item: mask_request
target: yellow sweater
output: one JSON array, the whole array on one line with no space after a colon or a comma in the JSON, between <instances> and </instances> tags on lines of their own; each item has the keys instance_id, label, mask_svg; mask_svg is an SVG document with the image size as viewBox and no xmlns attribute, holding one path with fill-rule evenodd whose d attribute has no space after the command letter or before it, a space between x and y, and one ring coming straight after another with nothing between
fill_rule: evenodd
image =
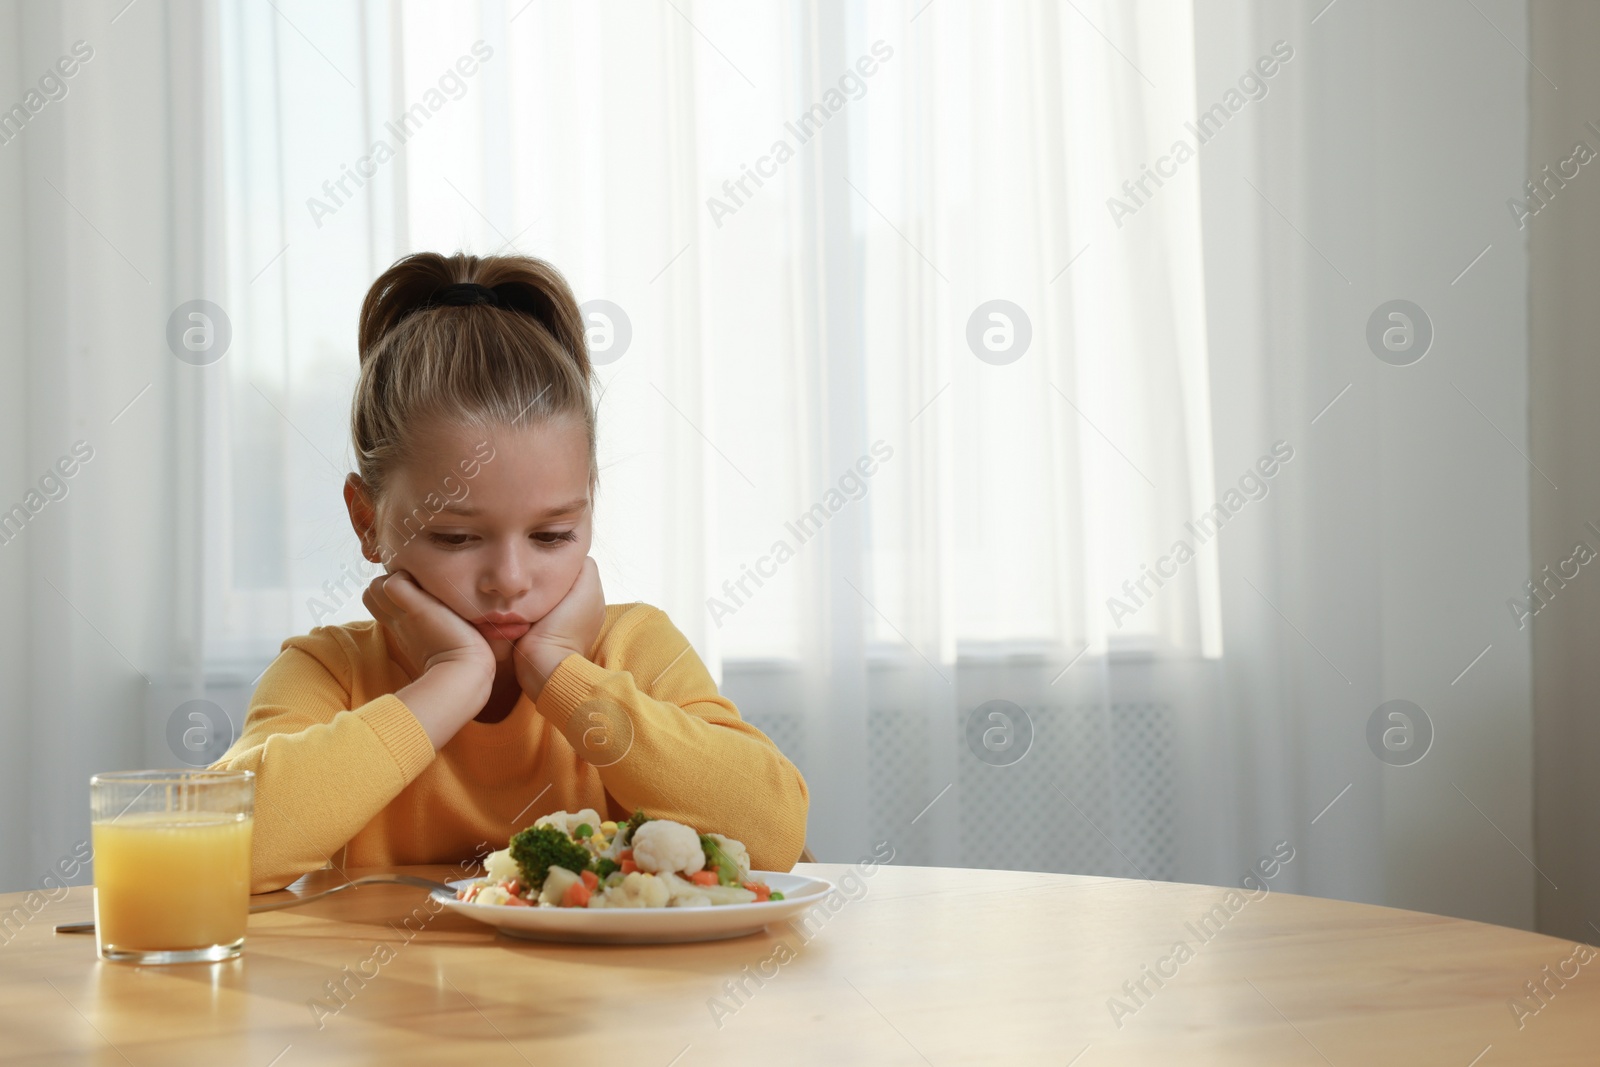
<instances>
[{"instance_id":1,"label":"yellow sweater","mask_svg":"<svg viewBox=\"0 0 1600 1067\"><path fill-rule=\"evenodd\" d=\"M394 692L415 680L390 656L383 627L372 621L316 629L288 639L254 691L243 733L213 768L253 770L257 774L252 859L252 893L272 891L331 861L336 867L456 863L505 846L510 836L547 812L593 808L606 818L623 819L636 809L745 842L755 869L789 871L805 844L808 786L795 766L719 692L700 658L664 612L645 603L608 605L592 661L574 653L551 674L536 705L523 693L509 716L496 724L468 721L437 754L421 724Z\"/></svg>"}]
</instances>

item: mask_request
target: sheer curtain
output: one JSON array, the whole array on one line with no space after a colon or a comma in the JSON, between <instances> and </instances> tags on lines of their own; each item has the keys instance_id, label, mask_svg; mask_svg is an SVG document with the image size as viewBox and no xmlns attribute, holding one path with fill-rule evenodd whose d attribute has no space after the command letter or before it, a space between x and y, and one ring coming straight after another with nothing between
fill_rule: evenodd
<instances>
[{"instance_id":1,"label":"sheer curtain","mask_svg":"<svg viewBox=\"0 0 1600 1067\"><path fill-rule=\"evenodd\" d=\"M1365 316L1394 287L1454 313L1451 373L1512 441L1527 430L1516 399L1519 256L1505 241L1454 289L1432 275L1491 241L1435 207L1491 203L1516 169L1524 84L1489 31L1391 65L1381 42L1451 15L1346 0L1322 15L1253 1L834 4L170 3L7 10L0 65L23 86L82 37L97 49L69 89L0 149L0 245L7 505L83 435L98 457L0 553L6 607L0 668L25 682L0 693L1 880L22 887L87 832L82 782L93 769L197 761L239 727L252 684L287 635L359 617L367 578L341 503L359 299L382 267L409 250L522 251L557 263L585 305L600 376L601 475L594 550L610 602L644 600L667 610L744 713L797 760L812 787L811 845L823 859L852 860L889 841L899 862L1003 866L1233 884L1281 840L1300 850L1273 886L1527 923L1531 884L1451 781L1517 842L1527 841L1526 644L1476 621L1526 563L1526 473L1425 361L1404 380L1363 353ZM1361 733L1380 699L1430 701L1442 720L1438 755L1405 772L1376 763ZM1395 207L1364 129L1402 157L1491 138L1503 164L1461 166L1447 196L1418 179ZM1418 63L1463 100L1403 131L1392 113ZM1468 506L1476 519L1441 569L1426 536ZM1258 88L1240 79L1282 39L1295 49ZM1452 454L1425 446L1431 435L1468 451L1481 477L1463 487ZM1485 17L1515 37L1522 5L1484 2ZM1448 679L1489 642L1495 647L1457 686Z\"/></svg>"},{"instance_id":2,"label":"sheer curtain","mask_svg":"<svg viewBox=\"0 0 1600 1067\"><path fill-rule=\"evenodd\" d=\"M125 10L86 4L0 6L0 80L7 109L0 149L0 492L6 519L0 538L0 766L0 884L10 890L86 881L89 871L72 861L88 843L87 778L99 770L175 764L164 735L170 715L184 699L204 696L197 560L204 528L199 486L205 390L221 370L178 360L166 339L175 308L190 300L224 298L214 281L221 241L214 85L218 82L215 11L202 6L169 8L157 3Z\"/></svg>"},{"instance_id":3,"label":"sheer curtain","mask_svg":"<svg viewBox=\"0 0 1600 1067\"><path fill-rule=\"evenodd\" d=\"M1217 487L1236 481L1273 440L1296 449L1268 497L1231 521L1221 540L1224 705L1206 734L1230 772L1200 804L1206 812L1232 812L1245 865L1280 839L1297 848L1280 887L1524 927L1534 926L1534 887L1549 869L1533 851L1530 643L1506 605L1544 561L1529 561L1528 494L1539 473L1528 461L1528 249L1505 205L1526 182L1530 97L1558 91L1527 63L1528 3L1320 3L1301 8L1248 0L1206 0L1195 5L1198 107L1204 113L1281 48L1292 51L1260 98L1247 103L1199 154ZM1432 344L1395 362L1369 332L1397 297L1419 307ZM1398 699L1419 748L1397 754L1380 738Z\"/></svg>"}]
</instances>

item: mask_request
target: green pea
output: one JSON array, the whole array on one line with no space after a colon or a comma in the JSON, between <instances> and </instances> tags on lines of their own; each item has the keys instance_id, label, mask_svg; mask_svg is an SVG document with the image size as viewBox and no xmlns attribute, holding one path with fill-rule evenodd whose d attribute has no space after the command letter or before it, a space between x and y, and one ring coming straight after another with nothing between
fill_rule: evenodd
<instances>
[{"instance_id":1,"label":"green pea","mask_svg":"<svg viewBox=\"0 0 1600 1067\"><path fill-rule=\"evenodd\" d=\"M573 836L576 839L584 839L593 835L595 829L589 824L583 823L578 825L574 831Z\"/></svg>"},{"instance_id":2,"label":"green pea","mask_svg":"<svg viewBox=\"0 0 1600 1067\"><path fill-rule=\"evenodd\" d=\"M769 895L769 900L774 901L779 901L785 899L784 894L780 891L774 891Z\"/></svg>"}]
</instances>

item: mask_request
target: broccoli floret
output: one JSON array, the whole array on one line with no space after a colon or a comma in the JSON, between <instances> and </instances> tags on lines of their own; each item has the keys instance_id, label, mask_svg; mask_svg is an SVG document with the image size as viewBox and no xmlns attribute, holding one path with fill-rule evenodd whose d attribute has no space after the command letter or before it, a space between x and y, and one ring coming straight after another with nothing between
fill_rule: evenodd
<instances>
[{"instance_id":1,"label":"broccoli floret","mask_svg":"<svg viewBox=\"0 0 1600 1067\"><path fill-rule=\"evenodd\" d=\"M612 840L621 843L618 847L631 847L633 834L642 824L650 819L642 810L636 810L628 820L619 824L618 829Z\"/></svg>"},{"instance_id":2,"label":"broccoli floret","mask_svg":"<svg viewBox=\"0 0 1600 1067\"><path fill-rule=\"evenodd\" d=\"M591 858L588 849L573 840L557 827L546 825L530 827L512 836L509 847L511 855L521 871L524 884L534 890L541 889L550 867L557 865L578 874L589 868Z\"/></svg>"},{"instance_id":3,"label":"broccoli floret","mask_svg":"<svg viewBox=\"0 0 1600 1067\"><path fill-rule=\"evenodd\" d=\"M600 880L603 881L613 872L620 870L620 866L613 860L607 857L596 859L593 869Z\"/></svg>"},{"instance_id":4,"label":"broccoli floret","mask_svg":"<svg viewBox=\"0 0 1600 1067\"><path fill-rule=\"evenodd\" d=\"M724 886L738 886L741 882L741 871L738 863L723 850L715 839L707 835L700 835L699 839L706 858L706 868L717 871L719 883Z\"/></svg>"}]
</instances>

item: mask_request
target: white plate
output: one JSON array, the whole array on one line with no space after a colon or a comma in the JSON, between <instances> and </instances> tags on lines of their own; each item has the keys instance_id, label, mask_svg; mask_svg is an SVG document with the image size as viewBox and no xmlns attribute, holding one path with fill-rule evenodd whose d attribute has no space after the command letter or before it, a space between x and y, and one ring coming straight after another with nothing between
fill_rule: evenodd
<instances>
[{"instance_id":1,"label":"white plate","mask_svg":"<svg viewBox=\"0 0 1600 1067\"><path fill-rule=\"evenodd\" d=\"M787 919L819 902L834 886L826 880L789 873L753 871L751 875L785 895L782 901L711 906L622 909L593 909L482 904L463 902L441 890L433 890L433 898L459 914L495 927L509 936L538 940L585 943L667 943L725 939L754 933L769 924ZM448 882L457 891L478 879L467 879Z\"/></svg>"}]
</instances>

